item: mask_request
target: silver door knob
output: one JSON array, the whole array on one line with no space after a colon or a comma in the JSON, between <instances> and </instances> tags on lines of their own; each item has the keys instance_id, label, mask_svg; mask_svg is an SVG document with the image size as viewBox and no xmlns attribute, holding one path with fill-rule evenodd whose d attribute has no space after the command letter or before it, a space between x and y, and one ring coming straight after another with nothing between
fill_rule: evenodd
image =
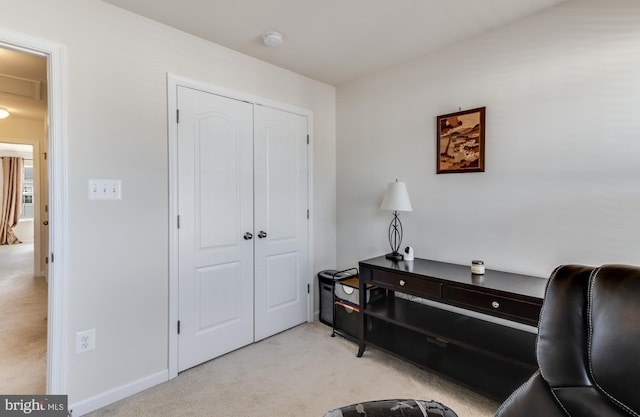
<instances>
[{"instance_id":1,"label":"silver door knob","mask_svg":"<svg viewBox=\"0 0 640 417\"><path fill-rule=\"evenodd\" d=\"M246 232L243 237L245 241L246 240L251 240L253 237L252 233L248 232Z\"/></svg>"},{"instance_id":2,"label":"silver door knob","mask_svg":"<svg viewBox=\"0 0 640 417\"><path fill-rule=\"evenodd\" d=\"M258 237L261 238L265 238L267 237L267 233L263 231L261 231L258 233Z\"/></svg>"},{"instance_id":3,"label":"silver door knob","mask_svg":"<svg viewBox=\"0 0 640 417\"><path fill-rule=\"evenodd\" d=\"M399 282L400 286L405 286L406 282L404 280L400 280Z\"/></svg>"},{"instance_id":4,"label":"silver door knob","mask_svg":"<svg viewBox=\"0 0 640 417\"><path fill-rule=\"evenodd\" d=\"M495 301L494 300L491 304L492 307L496 309L498 309L500 306L499 302Z\"/></svg>"}]
</instances>

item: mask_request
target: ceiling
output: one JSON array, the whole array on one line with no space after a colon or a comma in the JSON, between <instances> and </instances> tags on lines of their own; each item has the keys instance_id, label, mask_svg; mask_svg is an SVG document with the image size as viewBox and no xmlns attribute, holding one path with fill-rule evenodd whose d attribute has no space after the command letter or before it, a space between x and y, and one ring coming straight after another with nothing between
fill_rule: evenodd
<instances>
[{"instance_id":1,"label":"ceiling","mask_svg":"<svg viewBox=\"0 0 640 417\"><path fill-rule=\"evenodd\" d=\"M289 70L332 85L338 85L393 65L410 61L448 44L470 37L562 3L567 0L268 0L102 0L111 4ZM284 38L283 44L276 48L268 48L262 42L262 34L270 30L281 32Z\"/></svg>"},{"instance_id":2,"label":"ceiling","mask_svg":"<svg viewBox=\"0 0 640 417\"><path fill-rule=\"evenodd\" d=\"M47 107L47 62L45 57L21 52L9 49L0 48L0 107L6 108L11 113L11 117L19 117L31 119L44 120Z\"/></svg>"}]
</instances>

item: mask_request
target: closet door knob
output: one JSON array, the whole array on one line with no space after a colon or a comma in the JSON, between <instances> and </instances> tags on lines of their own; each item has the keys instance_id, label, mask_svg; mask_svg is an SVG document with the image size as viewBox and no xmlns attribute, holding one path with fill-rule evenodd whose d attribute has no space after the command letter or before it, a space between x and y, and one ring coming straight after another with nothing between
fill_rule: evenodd
<instances>
[{"instance_id":1,"label":"closet door knob","mask_svg":"<svg viewBox=\"0 0 640 417\"><path fill-rule=\"evenodd\" d=\"M246 232L243 237L246 240L250 240L254 237L253 236L250 232Z\"/></svg>"},{"instance_id":2,"label":"closet door knob","mask_svg":"<svg viewBox=\"0 0 640 417\"><path fill-rule=\"evenodd\" d=\"M267 237L267 233L263 231L261 231L258 233L258 237L261 238L265 238Z\"/></svg>"}]
</instances>

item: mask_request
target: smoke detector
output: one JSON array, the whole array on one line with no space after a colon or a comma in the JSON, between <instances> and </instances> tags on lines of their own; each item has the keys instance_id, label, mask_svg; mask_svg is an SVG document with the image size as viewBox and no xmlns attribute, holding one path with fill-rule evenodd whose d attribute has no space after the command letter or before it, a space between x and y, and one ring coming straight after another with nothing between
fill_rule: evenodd
<instances>
[{"instance_id":1,"label":"smoke detector","mask_svg":"<svg viewBox=\"0 0 640 417\"><path fill-rule=\"evenodd\" d=\"M282 43L283 38L282 34L276 31L268 31L263 34L263 41L266 46L271 47L277 47L281 45Z\"/></svg>"}]
</instances>

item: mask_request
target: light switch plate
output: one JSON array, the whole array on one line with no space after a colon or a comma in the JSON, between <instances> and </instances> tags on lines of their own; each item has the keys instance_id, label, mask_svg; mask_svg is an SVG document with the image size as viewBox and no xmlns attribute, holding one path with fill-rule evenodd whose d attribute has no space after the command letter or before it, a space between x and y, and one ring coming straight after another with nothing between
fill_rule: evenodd
<instances>
[{"instance_id":1,"label":"light switch plate","mask_svg":"<svg viewBox=\"0 0 640 417\"><path fill-rule=\"evenodd\" d=\"M89 187L88 191L90 200L122 200L121 185L121 180L103 179L89 179Z\"/></svg>"}]
</instances>

